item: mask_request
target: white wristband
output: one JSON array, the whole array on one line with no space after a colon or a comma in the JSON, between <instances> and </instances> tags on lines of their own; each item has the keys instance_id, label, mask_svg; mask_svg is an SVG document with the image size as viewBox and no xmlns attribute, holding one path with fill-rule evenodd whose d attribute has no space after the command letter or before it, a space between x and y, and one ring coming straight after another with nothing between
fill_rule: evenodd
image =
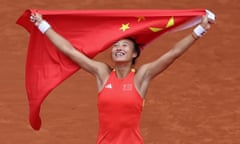
<instances>
[{"instance_id":1,"label":"white wristband","mask_svg":"<svg viewBox=\"0 0 240 144\"><path fill-rule=\"evenodd\" d=\"M206 29L205 29L200 25L199 25L192 31L194 32L196 36L201 37L207 32Z\"/></svg>"},{"instance_id":2,"label":"white wristband","mask_svg":"<svg viewBox=\"0 0 240 144\"><path fill-rule=\"evenodd\" d=\"M50 27L51 29L51 25L47 22L48 21L42 20L38 26L38 28L41 32L42 33L44 34Z\"/></svg>"},{"instance_id":3,"label":"white wristband","mask_svg":"<svg viewBox=\"0 0 240 144\"><path fill-rule=\"evenodd\" d=\"M216 18L216 17L214 13L208 10L206 10L206 14L208 18L208 21L211 23L215 22Z\"/></svg>"}]
</instances>

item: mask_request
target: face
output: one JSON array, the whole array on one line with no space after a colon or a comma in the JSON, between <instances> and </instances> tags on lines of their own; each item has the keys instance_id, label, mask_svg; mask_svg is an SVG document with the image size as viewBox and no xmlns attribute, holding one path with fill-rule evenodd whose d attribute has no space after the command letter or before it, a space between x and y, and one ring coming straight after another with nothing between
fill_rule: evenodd
<instances>
[{"instance_id":1,"label":"face","mask_svg":"<svg viewBox=\"0 0 240 144\"><path fill-rule=\"evenodd\" d=\"M121 39L123 40L120 40L113 44L112 49L112 58L114 62L132 62L132 60L135 56L136 58L136 52L134 52L134 45L132 41L125 39Z\"/></svg>"}]
</instances>

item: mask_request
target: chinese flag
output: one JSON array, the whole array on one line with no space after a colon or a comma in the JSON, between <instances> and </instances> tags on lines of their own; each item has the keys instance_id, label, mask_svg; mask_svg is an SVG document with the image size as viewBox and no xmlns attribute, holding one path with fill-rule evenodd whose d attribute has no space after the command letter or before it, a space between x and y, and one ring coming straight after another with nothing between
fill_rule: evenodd
<instances>
[{"instance_id":1,"label":"chinese flag","mask_svg":"<svg viewBox=\"0 0 240 144\"><path fill-rule=\"evenodd\" d=\"M206 14L205 9L194 9L192 10L70 10L66 11L62 10L39 10L37 11L43 15L43 18L47 20L55 30L71 42L73 46L86 55L91 58L95 56L99 53L110 47L112 43L121 38L128 37L132 37L145 48L147 44L148 44L158 37L167 32L182 30L193 26L197 24L201 21L202 16ZM75 64L54 47L54 45L42 34L39 31L29 19L32 12L36 12L36 10L26 10L17 21L17 23L25 28L30 34L26 67L26 87L30 110L29 120L33 129L39 130L41 126L40 111L41 104L50 92L62 82L74 73L79 70L79 66Z\"/></svg>"}]
</instances>

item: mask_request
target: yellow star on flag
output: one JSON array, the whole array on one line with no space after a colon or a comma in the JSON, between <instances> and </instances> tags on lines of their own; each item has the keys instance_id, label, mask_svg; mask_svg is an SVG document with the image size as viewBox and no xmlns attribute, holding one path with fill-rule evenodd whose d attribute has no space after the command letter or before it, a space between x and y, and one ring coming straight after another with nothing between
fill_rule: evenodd
<instances>
[{"instance_id":1,"label":"yellow star on flag","mask_svg":"<svg viewBox=\"0 0 240 144\"><path fill-rule=\"evenodd\" d=\"M129 22L128 24L122 24L121 28L119 29L122 30L124 32L131 27L129 27Z\"/></svg>"},{"instance_id":2,"label":"yellow star on flag","mask_svg":"<svg viewBox=\"0 0 240 144\"><path fill-rule=\"evenodd\" d=\"M149 29L153 32L158 32L162 30L162 28L153 27L149 27Z\"/></svg>"},{"instance_id":3,"label":"yellow star on flag","mask_svg":"<svg viewBox=\"0 0 240 144\"><path fill-rule=\"evenodd\" d=\"M166 26L168 28L174 25L175 21L174 23L174 17L171 17L168 22Z\"/></svg>"}]
</instances>

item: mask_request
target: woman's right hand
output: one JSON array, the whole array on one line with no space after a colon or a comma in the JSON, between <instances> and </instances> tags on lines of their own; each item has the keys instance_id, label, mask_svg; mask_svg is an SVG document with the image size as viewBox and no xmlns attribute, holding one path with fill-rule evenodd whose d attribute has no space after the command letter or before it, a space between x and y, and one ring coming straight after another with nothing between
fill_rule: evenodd
<instances>
[{"instance_id":1,"label":"woman's right hand","mask_svg":"<svg viewBox=\"0 0 240 144\"><path fill-rule=\"evenodd\" d=\"M36 25L34 26L39 26L39 25L43 19L41 14L39 13L32 13L30 17L30 21L34 23Z\"/></svg>"}]
</instances>

